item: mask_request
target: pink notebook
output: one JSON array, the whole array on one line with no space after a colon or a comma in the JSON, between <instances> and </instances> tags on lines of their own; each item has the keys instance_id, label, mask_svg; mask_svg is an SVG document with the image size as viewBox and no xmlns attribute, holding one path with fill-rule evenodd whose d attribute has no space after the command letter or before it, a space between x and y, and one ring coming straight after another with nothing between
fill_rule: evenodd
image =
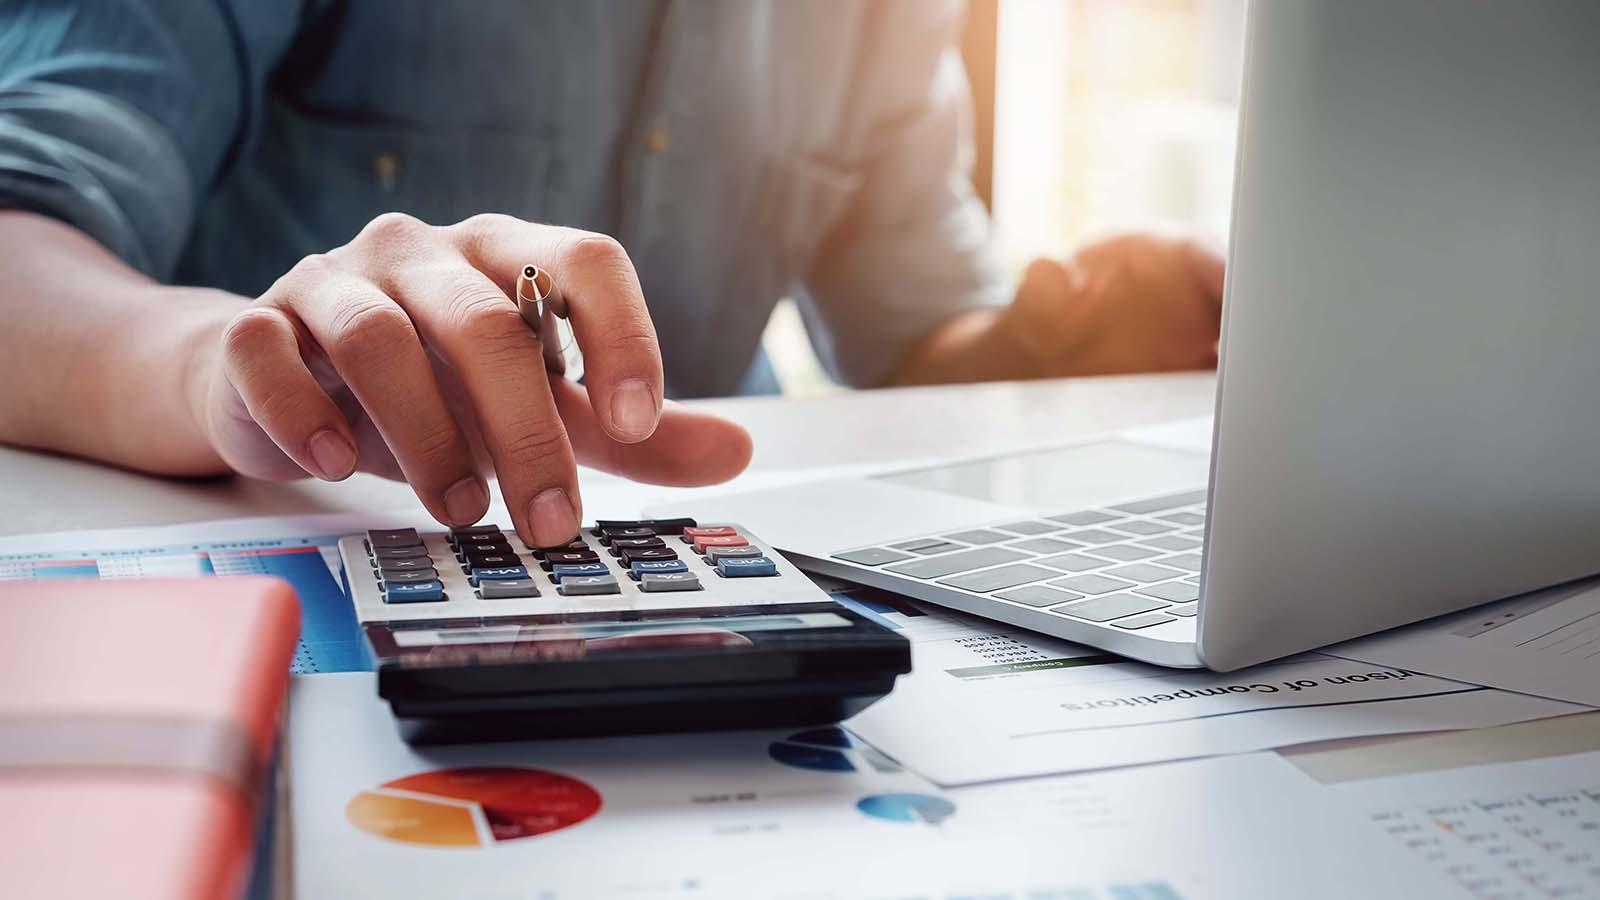
<instances>
[{"instance_id":1,"label":"pink notebook","mask_svg":"<svg viewBox=\"0 0 1600 900\"><path fill-rule=\"evenodd\" d=\"M0 895L22 898L217 898L238 896L248 872L257 814L263 797L300 622L293 588L278 579L249 577L164 580L25 582L0 583L0 846Z\"/></svg>"}]
</instances>

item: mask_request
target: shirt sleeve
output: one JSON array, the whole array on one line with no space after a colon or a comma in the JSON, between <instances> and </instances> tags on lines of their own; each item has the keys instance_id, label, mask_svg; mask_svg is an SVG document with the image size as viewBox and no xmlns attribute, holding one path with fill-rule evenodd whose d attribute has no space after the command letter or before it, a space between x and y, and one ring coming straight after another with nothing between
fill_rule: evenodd
<instances>
[{"instance_id":1,"label":"shirt sleeve","mask_svg":"<svg viewBox=\"0 0 1600 900\"><path fill-rule=\"evenodd\" d=\"M904 356L939 324L962 312L1006 302L1005 284L991 253L989 216L971 186L972 142L970 97L964 67L955 45L961 18L957 3L912 0L910 9L875 8L883 17L873 20L857 82L861 154L852 167L861 176L849 209L823 242L809 270L801 308L818 352L835 376L854 386L882 384Z\"/></svg>"},{"instance_id":2,"label":"shirt sleeve","mask_svg":"<svg viewBox=\"0 0 1600 900\"><path fill-rule=\"evenodd\" d=\"M193 224L197 203L241 140L264 59L253 59L248 37L228 0L12 0L0 4L0 208L24 209L57 218L92 236L129 264L160 280L170 277ZM255 21L266 21L258 6Z\"/></svg>"}]
</instances>

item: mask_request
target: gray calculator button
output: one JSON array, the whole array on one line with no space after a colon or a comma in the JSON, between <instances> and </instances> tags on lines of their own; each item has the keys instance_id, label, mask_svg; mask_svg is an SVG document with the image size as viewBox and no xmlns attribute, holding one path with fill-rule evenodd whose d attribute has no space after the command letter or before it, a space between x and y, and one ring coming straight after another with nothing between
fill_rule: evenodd
<instances>
[{"instance_id":1,"label":"gray calculator button","mask_svg":"<svg viewBox=\"0 0 1600 900\"><path fill-rule=\"evenodd\" d=\"M1034 607L1054 606L1082 598L1082 595L1048 587L1033 585L994 593L995 597Z\"/></svg>"},{"instance_id":2,"label":"gray calculator button","mask_svg":"<svg viewBox=\"0 0 1600 900\"><path fill-rule=\"evenodd\" d=\"M370 546L375 549L386 547L405 547L421 545L422 541L416 529L412 528L405 529L371 530L367 532L367 539Z\"/></svg>"},{"instance_id":3,"label":"gray calculator button","mask_svg":"<svg viewBox=\"0 0 1600 900\"><path fill-rule=\"evenodd\" d=\"M1198 586L1181 581L1177 581L1137 588L1138 593L1177 603L1186 603L1198 600L1199 591Z\"/></svg>"},{"instance_id":4,"label":"gray calculator button","mask_svg":"<svg viewBox=\"0 0 1600 900\"><path fill-rule=\"evenodd\" d=\"M693 591L702 589L700 581L693 573L684 572L680 573L649 573L641 576L640 586L643 592Z\"/></svg>"},{"instance_id":5,"label":"gray calculator button","mask_svg":"<svg viewBox=\"0 0 1600 900\"><path fill-rule=\"evenodd\" d=\"M1053 521L1072 526L1081 527L1109 522L1121 518L1115 515L1094 511L1081 511L1068 514L1046 517Z\"/></svg>"},{"instance_id":6,"label":"gray calculator button","mask_svg":"<svg viewBox=\"0 0 1600 900\"><path fill-rule=\"evenodd\" d=\"M1030 538L1032 539L1012 542L1006 546L1039 554L1049 554L1063 552L1079 548L1081 545L1074 542L1053 538Z\"/></svg>"},{"instance_id":7,"label":"gray calculator button","mask_svg":"<svg viewBox=\"0 0 1600 900\"><path fill-rule=\"evenodd\" d=\"M557 591L564 596L605 594L616 594L622 591L616 578L610 575L601 576L572 576L563 578Z\"/></svg>"},{"instance_id":8,"label":"gray calculator button","mask_svg":"<svg viewBox=\"0 0 1600 900\"><path fill-rule=\"evenodd\" d=\"M1069 572L1079 572L1092 570L1112 565L1111 561L1096 558L1075 553L1067 553L1035 560L1040 564L1049 566Z\"/></svg>"},{"instance_id":9,"label":"gray calculator button","mask_svg":"<svg viewBox=\"0 0 1600 900\"><path fill-rule=\"evenodd\" d=\"M1136 586L1131 582L1106 577L1096 574L1088 574L1059 579L1051 582L1050 585L1086 594L1103 594Z\"/></svg>"},{"instance_id":10,"label":"gray calculator button","mask_svg":"<svg viewBox=\"0 0 1600 900\"><path fill-rule=\"evenodd\" d=\"M1098 529L1086 529L1068 533L1062 536L1067 539L1089 544L1100 544L1117 542L1127 540L1129 536Z\"/></svg>"},{"instance_id":11,"label":"gray calculator button","mask_svg":"<svg viewBox=\"0 0 1600 900\"><path fill-rule=\"evenodd\" d=\"M766 552L763 548L755 546L731 547L714 547L708 547L705 557L713 565L722 559L733 558L748 558L764 556ZM906 559L910 557L899 554L898 559Z\"/></svg>"},{"instance_id":12,"label":"gray calculator button","mask_svg":"<svg viewBox=\"0 0 1600 900\"><path fill-rule=\"evenodd\" d=\"M480 595L485 599L504 599L536 597L540 595L538 583L535 579L525 579L485 580L481 582L479 587Z\"/></svg>"},{"instance_id":13,"label":"gray calculator button","mask_svg":"<svg viewBox=\"0 0 1600 900\"><path fill-rule=\"evenodd\" d=\"M398 571L382 571L380 578L387 583L419 583L434 580L439 577L437 572L434 568L430 567L425 569Z\"/></svg>"},{"instance_id":14,"label":"gray calculator button","mask_svg":"<svg viewBox=\"0 0 1600 900\"><path fill-rule=\"evenodd\" d=\"M1116 594L1093 598L1052 608L1051 612L1095 622L1105 622L1131 615L1148 612L1165 607L1167 604L1152 599L1139 597L1129 594Z\"/></svg>"},{"instance_id":15,"label":"gray calculator button","mask_svg":"<svg viewBox=\"0 0 1600 900\"><path fill-rule=\"evenodd\" d=\"M1196 552L1182 555L1165 557L1157 561L1163 564L1177 567L1192 572L1200 572L1202 568L1202 556Z\"/></svg>"},{"instance_id":16,"label":"gray calculator button","mask_svg":"<svg viewBox=\"0 0 1600 900\"><path fill-rule=\"evenodd\" d=\"M1164 536L1144 538L1139 543L1164 550L1174 552L1196 549L1202 545L1201 541L1193 538L1176 535L1162 535Z\"/></svg>"},{"instance_id":17,"label":"gray calculator button","mask_svg":"<svg viewBox=\"0 0 1600 900\"><path fill-rule=\"evenodd\" d=\"M1028 536L1035 536L1060 530L1059 525L1050 522L1033 520L994 526L999 529L1021 535Z\"/></svg>"},{"instance_id":18,"label":"gray calculator button","mask_svg":"<svg viewBox=\"0 0 1600 900\"><path fill-rule=\"evenodd\" d=\"M945 543L945 542L938 538L922 538L890 545L890 549L908 552L922 552L929 547Z\"/></svg>"},{"instance_id":19,"label":"gray calculator button","mask_svg":"<svg viewBox=\"0 0 1600 900\"><path fill-rule=\"evenodd\" d=\"M1027 558L1026 554L1002 548L987 547L889 566L886 570L894 573L925 579L932 579L1015 561Z\"/></svg>"},{"instance_id":20,"label":"gray calculator button","mask_svg":"<svg viewBox=\"0 0 1600 900\"><path fill-rule=\"evenodd\" d=\"M1162 566L1140 563L1134 564L1106 570L1103 574L1114 577L1120 577L1143 583L1152 583L1183 576L1181 571Z\"/></svg>"},{"instance_id":21,"label":"gray calculator button","mask_svg":"<svg viewBox=\"0 0 1600 900\"><path fill-rule=\"evenodd\" d=\"M1160 555L1160 551L1129 544L1122 544L1091 548L1090 552L1096 555L1124 562L1132 562Z\"/></svg>"},{"instance_id":22,"label":"gray calculator button","mask_svg":"<svg viewBox=\"0 0 1600 900\"><path fill-rule=\"evenodd\" d=\"M1202 489L1193 491L1170 495L1137 502L1112 506L1111 509L1138 515L1142 515L1205 502L1208 491Z\"/></svg>"},{"instance_id":23,"label":"gray calculator button","mask_svg":"<svg viewBox=\"0 0 1600 900\"><path fill-rule=\"evenodd\" d=\"M1153 535L1175 530L1176 526L1165 523L1147 520L1128 520L1117 522L1109 527L1116 530L1138 535Z\"/></svg>"},{"instance_id":24,"label":"gray calculator button","mask_svg":"<svg viewBox=\"0 0 1600 900\"><path fill-rule=\"evenodd\" d=\"M434 565L430 557L425 556L405 559L380 560L380 570L386 574L392 572L434 570Z\"/></svg>"},{"instance_id":25,"label":"gray calculator button","mask_svg":"<svg viewBox=\"0 0 1600 900\"><path fill-rule=\"evenodd\" d=\"M922 556L940 554L953 551L963 549L965 545L958 544L953 542L941 540L933 543L924 545L919 549L912 551Z\"/></svg>"},{"instance_id":26,"label":"gray calculator button","mask_svg":"<svg viewBox=\"0 0 1600 900\"><path fill-rule=\"evenodd\" d=\"M1196 617L1198 604L1194 602L1190 602L1169 607L1162 611L1176 616L1189 617Z\"/></svg>"},{"instance_id":27,"label":"gray calculator button","mask_svg":"<svg viewBox=\"0 0 1600 900\"><path fill-rule=\"evenodd\" d=\"M1205 523L1205 517L1199 514L1188 512L1178 512L1161 516L1162 519L1183 526L1199 526Z\"/></svg>"},{"instance_id":28,"label":"gray calculator button","mask_svg":"<svg viewBox=\"0 0 1600 900\"><path fill-rule=\"evenodd\" d=\"M1013 536L1001 532L984 529L976 529L945 535L951 540L962 542L968 544L988 544L1006 540Z\"/></svg>"},{"instance_id":29,"label":"gray calculator button","mask_svg":"<svg viewBox=\"0 0 1600 900\"><path fill-rule=\"evenodd\" d=\"M884 548L867 548L833 555L835 558L861 565L874 566L913 558L908 554Z\"/></svg>"},{"instance_id":30,"label":"gray calculator button","mask_svg":"<svg viewBox=\"0 0 1600 900\"><path fill-rule=\"evenodd\" d=\"M1115 627L1131 630L1136 630L1172 621L1176 621L1175 617L1158 612L1155 612L1119 620L1112 623Z\"/></svg>"},{"instance_id":31,"label":"gray calculator button","mask_svg":"<svg viewBox=\"0 0 1600 900\"><path fill-rule=\"evenodd\" d=\"M1014 564L939 580L938 583L976 592L983 593L1055 577L1060 573L1037 566L1024 564Z\"/></svg>"}]
</instances>

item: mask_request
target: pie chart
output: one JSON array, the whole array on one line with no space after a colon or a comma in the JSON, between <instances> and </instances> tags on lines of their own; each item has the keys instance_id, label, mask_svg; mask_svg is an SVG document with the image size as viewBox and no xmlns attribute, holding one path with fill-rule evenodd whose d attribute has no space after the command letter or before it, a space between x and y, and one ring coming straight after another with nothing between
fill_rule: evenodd
<instances>
[{"instance_id":1,"label":"pie chart","mask_svg":"<svg viewBox=\"0 0 1600 900\"><path fill-rule=\"evenodd\" d=\"M858 801L857 808L866 815L886 821L937 825L955 813L956 805L945 799L932 795L909 793L893 793L867 796Z\"/></svg>"},{"instance_id":2,"label":"pie chart","mask_svg":"<svg viewBox=\"0 0 1600 900\"><path fill-rule=\"evenodd\" d=\"M772 759L786 766L816 771L842 773L873 771L881 773L899 772L900 768L895 762L837 727L825 727L797 733L771 743L767 751Z\"/></svg>"},{"instance_id":3,"label":"pie chart","mask_svg":"<svg viewBox=\"0 0 1600 900\"><path fill-rule=\"evenodd\" d=\"M593 817L601 808L601 796L593 787L577 779L545 770L517 767L463 767L424 772L395 779L355 795L346 806L346 817L357 828L382 838L410 844L439 847L489 847L501 842L521 840L565 829Z\"/></svg>"}]
</instances>

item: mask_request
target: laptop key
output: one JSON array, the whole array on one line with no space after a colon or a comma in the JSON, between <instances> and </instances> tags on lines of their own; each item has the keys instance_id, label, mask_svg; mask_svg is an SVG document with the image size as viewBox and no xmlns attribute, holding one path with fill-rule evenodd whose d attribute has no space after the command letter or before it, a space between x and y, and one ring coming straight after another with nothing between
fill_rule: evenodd
<instances>
[{"instance_id":1,"label":"laptop key","mask_svg":"<svg viewBox=\"0 0 1600 900\"><path fill-rule=\"evenodd\" d=\"M1155 498L1136 502L1111 506L1112 510L1138 515L1143 515L1192 505L1206 501L1207 491L1203 489Z\"/></svg>"},{"instance_id":2,"label":"laptop key","mask_svg":"<svg viewBox=\"0 0 1600 900\"><path fill-rule=\"evenodd\" d=\"M1129 536L1098 529L1087 529L1067 533L1062 537L1088 544L1100 544L1118 542L1127 540Z\"/></svg>"},{"instance_id":3,"label":"laptop key","mask_svg":"<svg viewBox=\"0 0 1600 900\"><path fill-rule=\"evenodd\" d=\"M1117 522L1109 526L1112 529L1138 535L1153 535L1175 530L1177 526L1170 524L1148 520L1128 520Z\"/></svg>"},{"instance_id":4,"label":"laptop key","mask_svg":"<svg viewBox=\"0 0 1600 900\"><path fill-rule=\"evenodd\" d=\"M1052 586L1086 594L1103 594L1134 587L1135 583L1114 578L1110 578L1095 574L1088 574L1059 579L1048 583Z\"/></svg>"},{"instance_id":5,"label":"laptop key","mask_svg":"<svg viewBox=\"0 0 1600 900\"><path fill-rule=\"evenodd\" d=\"M1171 552L1177 552L1196 549L1202 546L1202 542L1196 539L1179 535L1163 535L1161 536L1144 538L1139 542L1143 545Z\"/></svg>"},{"instance_id":6,"label":"laptop key","mask_svg":"<svg viewBox=\"0 0 1600 900\"><path fill-rule=\"evenodd\" d=\"M1200 572L1202 568L1202 556L1196 552L1181 555L1164 557L1156 561L1164 565L1174 566L1192 572Z\"/></svg>"},{"instance_id":7,"label":"laptop key","mask_svg":"<svg viewBox=\"0 0 1600 900\"><path fill-rule=\"evenodd\" d=\"M1059 525L1047 521L1030 520L995 526L994 527L1002 530L1025 536L1035 536L1060 530Z\"/></svg>"},{"instance_id":8,"label":"laptop key","mask_svg":"<svg viewBox=\"0 0 1600 900\"><path fill-rule=\"evenodd\" d=\"M912 552L923 556L939 554L950 552L956 550L964 549L966 545L958 544L953 542L940 540L935 543L926 545Z\"/></svg>"},{"instance_id":9,"label":"laptop key","mask_svg":"<svg viewBox=\"0 0 1600 900\"><path fill-rule=\"evenodd\" d=\"M1135 630L1169 622L1176 621L1175 617L1158 612L1144 614L1118 620L1111 623L1116 627L1131 630Z\"/></svg>"},{"instance_id":10,"label":"laptop key","mask_svg":"<svg viewBox=\"0 0 1600 900\"><path fill-rule=\"evenodd\" d=\"M1006 546L1016 549L1042 554L1050 554L1073 550L1083 546L1078 543L1051 537L1044 537L1012 542Z\"/></svg>"},{"instance_id":11,"label":"laptop key","mask_svg":"<svg viewBox=\"0 0 1600 900\"><path fill-rule=\"evenodd\" d=\"M1122 544L1090 548L1091 554L1125 562L1132 562L1160 555L1159 551L1128 544Z\"/></svg>"},{"instance_id":12,"label":"laptop key","mask_svg":"<svg viewBox=\"0 0 1600 900\"><path fill-rule=\"evenodd\" d=\"M1198 604L1194 602L1190 602L1169 607L1162 611L1173 615L1192 618L1196 616Z\"/></svg>"},{"instance_id":13,"label":"laptop key","mask_svg":"<svg viewBox=\"0 0 1600 900\"><path fill-rule=\"evenodd\" d=\"M834 558L860 565L875 566L914 558L907 554L884 548L866 548L843 553L833 554Z\"/></svg>"},{"instance_id":14,"label":"laptop key","mask_svg":"<svg viewBox=\"0 0 1600 900\"><path fill-rule=\"evenodd\" d=\"M1131 594L1114 594L1106 596L1087 599L1052 608L1051 611L1063 615L1095 622L1106 622L1128 616L1164 608L1168 605L1155 599L1138 597Z\"/></svg>"},{"instance_id":15,"label":"laptop key","mask_svg":"<svg viewBox=\"0 0 1600 900\"><path fill-rule=\"evenodd\" d=\"M1144 583L1152 583L1182 576L1183 572L1162 566L1142 563L1136 563L1131 565L1105 570L1104 575L1124 578Z\"/></svg>"},{"instance_id":16,"label":"laptop key","mask_svg":"<svg viewBox=\"0 0 1600 900\"><path fill-rule=\"evenodd\" d=\"M1145 586L1136 589L1137 593L1143 594L1176 603L1183 603L1197 601L1199 594L1198 586L1182 581L1174 581L1165 583Z\"/></svg>"},{"instance_id":17,"label":"laptop key","mask_svg":"<svg viewBox=\"0 0 1600 900\"><path fill-rule=\"evenodd\" d=\"M922 538L889 545L889 549L907 552L920 552L928 547L946 543L938 538Z\"/></svg>"},{"instance_id":18,"label":"laptop key","mask_svg":"<svg viewBox=\"0 0 1600 900\"><path fill-rule=\"evenodd\" d=\"M1033 585L993 593L994 597L1034 607L1044 607L1053 606L1078 599L1082 599L1083 595L1044 586Z\"/></svg>"},{"instance_id":19,"label":"laptop key","mask_svg":"<svg viewBox=\"0 0 1600 900\"><path fill-rule=\"evenodd\" d=\"M951 554L887 566L887 571L923 579L933 579L1020 560L1028 558L1026 554L999 547L984 547Z\"/></svg>"},{"instance_id":20,"label":"laptop key","mask_svg":"<svg viewBox=\"0 0 1600 900\"><path fill-rule=\"evenodd\" d=\"M950 540L979 545L994 543L1009 539L1011 535L996 531L985 529L975 529L946 535Z\"/></svg>"},{"instance_id":21,"label":"laptop key","mask_svg":"<svg viewBox=\"0 0 1600 900\"><path fill-rule=\"evenodd\" d=\"M1121 517L1112 514L1095 511L1079 511L1079 512L1047 517L1050 521L1058 522L1065 525L1081 527L1100 524L1116 520Z\"/></svg>"},{"instance_id":22,"label":"laptop key","mask_svg":"<svg viewBox=\"0 0 1600 900\"><path fill-rule=\"evenodd\" d=\"M1066 553L1058 555L1035 560L1039 564L1049 566L1069 572L1082 572L1106 567L1115 564L1110 561L1075 553Z\"/></svg>"},{"instance_id":23,"label":"laptop key","mask_svg":"<svg viewBox=\"0 0 1600 900\"><path fill-rule=\"evenodd\" d=\"M937 583L980 593L986 593L1032 582L1041 581L1059 575L1056 571L1029 564L1013 564L944 579Z\"/></svg>"},{"instance_id":24,"label":"laptop key","mask_svg":"<svg viewBox=\"0 0 1600 900\"><path fill-rule=\"evenodd\" d=\"M1203 525L1205 521L1205 517L1199 514L1188 512L1178 512L1160 516L1159 518L1179 525L1186 526L1197 527Z\"/></svg>"}]
</instances>

